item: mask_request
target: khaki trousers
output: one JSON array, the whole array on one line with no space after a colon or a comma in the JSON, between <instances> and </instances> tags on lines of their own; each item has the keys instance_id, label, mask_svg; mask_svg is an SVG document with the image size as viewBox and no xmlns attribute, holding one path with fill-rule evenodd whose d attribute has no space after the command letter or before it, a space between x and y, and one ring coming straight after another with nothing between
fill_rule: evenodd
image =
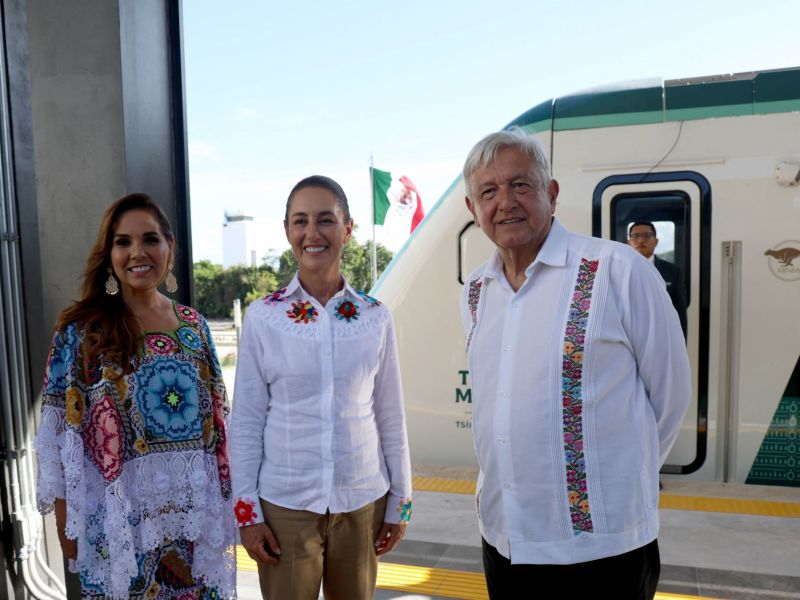
<instances>
[{"instance_id":1,"label":"khaki trousers","mask_svg":"<svg viewBox=\"0 0 800 600\"><path fill-rule=\"evenodd\" d=\"M261 505L266 521L278 541L282 553L278 565L265 565L258 563L259 578L262 596L265 600L317 600L321 584L325 600L372 600L377 576L377 559L374 548L374 542L382 526L387 498L383 497L353 512L321 515L313 512L283 508L261 499Z\"/></svg>"}]
</instances>

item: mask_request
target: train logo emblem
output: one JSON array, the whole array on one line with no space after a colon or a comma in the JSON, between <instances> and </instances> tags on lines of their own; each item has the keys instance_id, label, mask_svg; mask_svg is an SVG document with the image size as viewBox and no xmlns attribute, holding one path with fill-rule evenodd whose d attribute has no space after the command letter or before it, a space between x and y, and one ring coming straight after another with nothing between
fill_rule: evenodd
<instances>
[{"instance_id":1,"label":"train logo emblem","mask_svg":"<svg viewBox=\"0 0 800 600\"><path fill-rule=\"evenodd\" d=\"M766 250L764 254L769 257L768 260L770 270L777 278L787 281L793 281L800 280L800 241L792 240L788 240L779 243L774 248Z\"/></svg>"}]
</instances>

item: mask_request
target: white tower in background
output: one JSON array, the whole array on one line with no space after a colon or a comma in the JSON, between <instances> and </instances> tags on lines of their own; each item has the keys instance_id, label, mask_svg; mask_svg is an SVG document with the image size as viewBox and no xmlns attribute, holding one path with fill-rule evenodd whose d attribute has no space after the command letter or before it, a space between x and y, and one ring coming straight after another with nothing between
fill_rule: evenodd
<instances>
[{"instance_id":1,"label":"white tower in background","mask_svg":"<svg viewBox=\"0 0 800 600\"><path fill-rule=\"evenodd\" d=\"M231 212L225 211L225 221L223 225L223 267L227 269L235 265L258 266L258 257L254 217L240 212Z\"/></svg>"}]
</instances>

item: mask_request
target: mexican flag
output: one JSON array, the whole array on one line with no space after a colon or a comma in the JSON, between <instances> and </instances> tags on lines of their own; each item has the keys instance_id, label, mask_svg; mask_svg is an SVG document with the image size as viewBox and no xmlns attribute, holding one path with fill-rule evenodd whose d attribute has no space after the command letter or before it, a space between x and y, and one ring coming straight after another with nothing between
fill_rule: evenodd
<instances>
[{"instance_id":1,"label":"mexican flag","mask_svg":"<svg viewBox=\"0 0 800 600\"><path fill-rule=\"evenodd\" d=\"M389 172L370 167L371 171L373 191L374 225L384 225L389 214L392 220L397 220L410 215L410 234L417 227L424 217L424 210L421 199L415 185L409 178L404 175L395 180Z\"/></svg>"}]
</instances>

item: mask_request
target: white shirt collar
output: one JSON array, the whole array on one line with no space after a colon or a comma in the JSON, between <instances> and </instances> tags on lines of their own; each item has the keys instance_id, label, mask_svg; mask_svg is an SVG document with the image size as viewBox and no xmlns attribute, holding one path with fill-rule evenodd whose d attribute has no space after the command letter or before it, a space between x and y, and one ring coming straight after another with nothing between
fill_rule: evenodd
<instances>
[{"instance_id":1,"label":"white shirt collar","mask_svg":"<svg viewBox=\"0 0 800 600\"><path fill-rule=\"evenodd\" d=\"M303 288L299 279L299 272L296 272L290 283L286 287L285 296L289 296L297 292L298 295L303 295L310 297L311 295ZM348 293L353 298L358 298L359 296L358 292L350 285L346 278L342 274L342 278L344 281L344 287L331 297L334 298L344 295L344 293Z\"/></svg>"},{"instance_id":2,"label":"white shirt collar","mask_svg":"<svg viewBox=\"0 0 800 600\"><path fill-rule=\"evenodd\" d=\"M539 262L556 267L563 267L567 265L569 233L560 223L557 218L553 217L550 231L536 257L526 269L526 276L529 276L535 264ZM505 279L502 259L496 249L484 272L484 278Z\"/></svg>"}]
</instances>

